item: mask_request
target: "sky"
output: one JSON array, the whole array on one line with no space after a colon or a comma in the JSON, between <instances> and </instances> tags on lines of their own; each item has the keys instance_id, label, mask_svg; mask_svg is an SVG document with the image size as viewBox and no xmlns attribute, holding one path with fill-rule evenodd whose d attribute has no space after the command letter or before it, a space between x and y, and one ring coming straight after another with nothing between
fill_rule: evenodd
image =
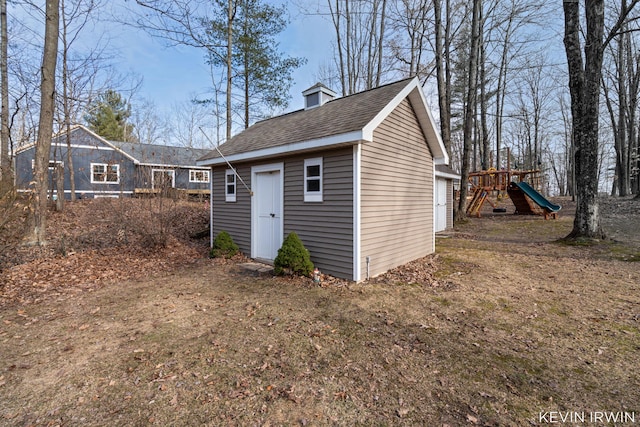
<instances>
[{"instance_id":1,"label":"sky","mask_svg":"<svg viewBox=\"0 0 640 427\"><path fill-rule=\"evenodd\" d=\"M206 97L207 90L211 87L211 77L209 68L205 63L204 52L199 49L181 46L177 47L166 47L161 40L153 38L142 31L131 28L122 28L118 35L112 41L111 46L121 56L118 61L120 69L143 78L143 84L139 96L151 101L162 111L168 112L173 104L193 99L193 95L202 95ZM303 108L302 92L316 83L316 78L319 68L331 60L331 48L333 33L330 22L320 16L301 13L295 4L287 2L291 22L279 38L281 51L286 55L294 57L304 57L308 62L293 72L294 83L290 91L291 97L290 104L286 111L291 111ZM312 5L315 0L308 0Z\"/></svg>"}]
</instances>

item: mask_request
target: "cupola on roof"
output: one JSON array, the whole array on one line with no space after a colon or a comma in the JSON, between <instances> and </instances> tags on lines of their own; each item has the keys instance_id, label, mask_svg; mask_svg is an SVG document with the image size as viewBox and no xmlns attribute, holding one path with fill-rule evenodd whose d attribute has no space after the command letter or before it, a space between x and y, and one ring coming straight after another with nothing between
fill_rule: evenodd
<instances>
[{"instance_id":1,"label":"cupola on roof","mask_svg":"<svg viewBox=\"0 0 640 427\"><path fill-rule=\"evenodd\" d=\"M321 83L317 83L301 93L305 98L305 110L321 106L328 102L332 100L336 97L336 93L332 90L326 86Z\"/></svg>"}]
</instances>

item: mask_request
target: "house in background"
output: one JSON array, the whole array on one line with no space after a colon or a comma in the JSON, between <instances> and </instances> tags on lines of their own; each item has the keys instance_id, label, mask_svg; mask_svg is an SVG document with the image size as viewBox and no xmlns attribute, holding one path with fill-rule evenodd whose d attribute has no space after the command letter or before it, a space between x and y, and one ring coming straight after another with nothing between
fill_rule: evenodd
<instances>
[{"instance_id":1,"label":"house in background","mask_svg":"<svg viewBox=\"0 0 640 427\"><path fill-rule=\"evenodd\" d=\"M196 165L196 160L209 150L159 145L108 141L80 124L71 129L71 153L73 165L76 196L81 197L115 197L139 195L159 192L174 188L193 195L208 195L210 183L210 169ZM25 192L33 178L35 143L17 151L15 159L16 188ZM69 171L65 164L67 162L67 143L66 132L53 136L50 154L50 182L53 183L53 168L58 163L65 165L64 188L66 198L70 197L71 188ZM55 185L51 183L50 188L55 190Z\"/></svg>"},{"instance_id":2,"label":"house in background","mask_svg":"<svg viewBox=\"0 0 640 427\"><path fill-rule=\"evenodd\" d=\"M448 164L448 156L426 102L418 78L413 78L337 99L334 92L319 83L305 91L305 109L258 122L234 137L199 160L197 164L212 167L212 236L223 230L228 231L242 251L253 258L272 262L286 235L295 230L310 253L312 261L323 272L349 280L360 281L431 253L435 250L435 225L434 221L436 166Z\"/></svg>"}]
</instances>

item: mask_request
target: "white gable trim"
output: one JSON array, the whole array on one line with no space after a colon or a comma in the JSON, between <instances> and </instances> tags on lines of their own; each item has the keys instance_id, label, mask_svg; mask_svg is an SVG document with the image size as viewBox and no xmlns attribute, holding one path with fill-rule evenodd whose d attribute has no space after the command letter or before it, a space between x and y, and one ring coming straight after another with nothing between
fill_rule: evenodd
<instances>
[{"instance_id":1,"label":"white gable trim","mask_svg":"<svg viewBox=\"0 0 640 427\"><path fill-rule=\"evenodd\" d=\"M233 155L225 156L226 160L220 157L198 161L196 164L200 166L212 166L226 164L226 161L231 162L235 162L247 160L254 160L262 158L274 157L279 155L288 154L322 148L332 147L341 145L356 144L362 140L362 131L355 131L338 135L317 139L299 142L242 153Z\"/></svg>"},{"instance_id":2,"label":"white gable trim","mask_svg":"<svg viewBox=\"0 0 640 427\"><path fill-rule=\"evenodd\" d=\"M361 141L373 141L373 134L375 130L396 108L404 99L408 98L414 110L433 156L435 164L449 164L449 157L432 115L428 107L417 76L408 83L361 131L355 131L323 138L299 142L226 156L226 159L219 157L197 161L198 166L212 166L225 164L227 160L231 162L254 160L316 149L327 148L340 145L355 144Z\"/></svg>"},{"instance_id":3,"label":"white gable trim","mask_svg":"<svg viewBox=\"0 0 640 427\"><path fill-rule=\"evenodd\" d=\"M139 164L138 160L124 151L120 149L105 139L84 126L78 124L71 127L70 132L80 129L83 130L103 144L104 146L91 145L87 144L71 144L71 148L80 148L98 150L116 151L134 162L134 164ZM27 145L17 150L15 154L18 154L28 150L36 146L35 142ZM63 142L52 142L52 147L67 147L67 144ZM54 135L53 138L60 138L66 134L66 131L61 131Z\"/></svg>"},{"instance_id":4,"label":"white gable trim","mask_svg":"<svg viewBox=\"0 0 640 427\"><path fill-rule=\"evenodd\" d=\"M449 158L446 149L439 133L436 129L434 120L426 103L418 78L416 77L409 82L405 88L396 95L363 129L363 139L369 141L373 141L373 133L378 126L386 119L406 97L410 100L433 156L434 160L434 164L448 164Z\"/></svg>"},{"instance_id":5,"label":"white gable trim","mask_svg":"<svg viewBox=\"0 0 640 427\"><path fill-rule=\"evenodd\" d=\"M81 129L87 132L93 137L97 139L108 147L110 147L114 150L120 153L134 162L134 164L139 164L139 160L129 154L108 141L104 138L82 125L76 125L70 130L72 131L76 129ZM56 137L62 136L66 132L62 132L58 134L57 133ZM97 147L92 147L95 148Z\"/></svg>"}]
</instances>

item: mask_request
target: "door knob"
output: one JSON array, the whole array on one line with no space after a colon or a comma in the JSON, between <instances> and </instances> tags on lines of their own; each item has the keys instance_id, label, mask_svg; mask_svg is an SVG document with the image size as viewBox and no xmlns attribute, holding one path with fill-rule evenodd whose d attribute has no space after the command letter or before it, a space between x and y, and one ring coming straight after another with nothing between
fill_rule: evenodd
<instances>
[{"instance_id":1,"label":"door knob","mask_svg":"<svg viewBox=\"0 0 640 427\"><path fill-rule=\"evenodd\" d=\"M272 218L275 217L275 213L270 213L270 215Z\"/></svg>"}]
</instances>

